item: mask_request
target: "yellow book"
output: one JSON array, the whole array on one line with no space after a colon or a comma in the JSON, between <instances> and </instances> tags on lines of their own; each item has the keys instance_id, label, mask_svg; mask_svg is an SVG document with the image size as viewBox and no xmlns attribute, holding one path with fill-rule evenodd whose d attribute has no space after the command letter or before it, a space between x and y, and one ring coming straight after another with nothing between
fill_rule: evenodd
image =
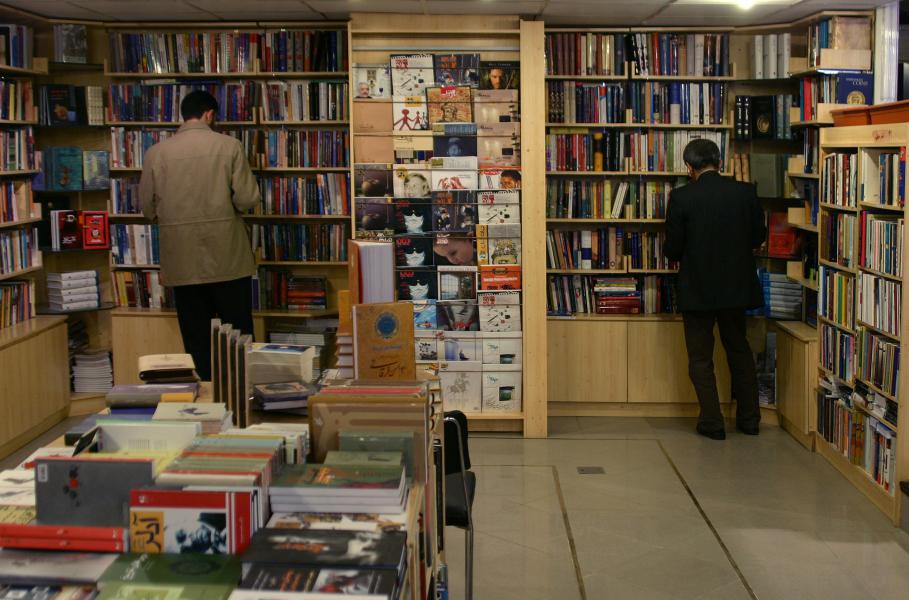
<instances>
[{"instance_id":1,"label":"yellow book","mask_svg":"<svg viewBox=\"0 0 909 600\"><path fill-rule=\"evenodd\" d=\"M413 305L408 302L360 304L353 306L354 369L356 379L399 379L412 380L416 378L415 369L415 359Z\"/></svg>"}]
</instances>

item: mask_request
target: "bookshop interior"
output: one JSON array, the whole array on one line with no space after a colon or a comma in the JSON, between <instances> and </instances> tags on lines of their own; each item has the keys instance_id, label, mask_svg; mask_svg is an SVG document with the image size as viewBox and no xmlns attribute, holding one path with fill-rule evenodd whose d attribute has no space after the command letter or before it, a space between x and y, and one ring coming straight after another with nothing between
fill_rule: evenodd
<instances>
[{"instance_id":1,"label":"bookshop interior","mask_svg":"<svg viewBox=\"0 0 909 600\"><path fill-rule=\"evenodd\" d=\"M909 134L909 0L0 0L0 600L686 600L906 600L909 596L909 416L899 417L909 399L901 293Z\"/></svg>"}]
</instances>

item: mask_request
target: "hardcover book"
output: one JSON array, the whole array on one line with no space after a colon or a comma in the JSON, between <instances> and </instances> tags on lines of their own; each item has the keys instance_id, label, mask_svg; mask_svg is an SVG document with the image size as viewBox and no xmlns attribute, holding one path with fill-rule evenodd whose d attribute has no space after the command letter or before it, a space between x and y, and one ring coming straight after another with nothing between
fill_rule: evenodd
<instances>
[{"instance_id":1,"label":"hardcover book","mask_svg":"<svg viewBox=\"0 0 909 600\"><path fill-rule=\"evenodd\" d=\"M114 554L106 554L75 552L54 552L10 550L4 550L0 555L0 580L7 584L49 585L66 584L78 585L82 584L95 585L102 577L118 557Z\"/></svg>"},{"instance_id":2,"label":"hardcover book","mask_svg":"<svg viewBox=\"0 0 909 600\"><path fill-rule=\"evenodd\" d=\"M836 87L837 93L837 103L843 104L864 105L868 105L873 104L874 88L874 75L871 73L842 73L837 75Z\"/></svg>"},{"instance_id":3,"label":"hardcover book","mask_svg":"<svg viewBox=\"0 0 909 600\"><path fill-rule=\"evenodd\" d=\"M415 379L414 361L414 352L413 307L407 303L378 303L374 304L353 306L353 320L355 377L366 379Z\"/></svg>"},{"instance_id":4,"label":"hardcover book","mask_svg":"<svg viewBox=\"0 0 909 600\"><path fill-rule=\"evenodd\" d=\"M87 64L87 30L86 25L80 24L65 23L53 25L54 43L54 60L63 63Z\"/></svg>"},{"instance_id":5,"label":"hardcover book","mask_svg":"<svg viewBox=\"0 0 909 600\"><path fill-rule=\"evenodd\" d=\"M327 466L356 467L395 467L400 468L403 464L403 455L399 452L358 452L335 450L331 450L326 455L323 464Z\"/></svg>"},{"instance_id":6,"label":"hardcover book","mask_svg":"<svg viewBox=\"0 0 909 600\"><path fill-rule=\"evenodd\" d=\"M44 183L47 190L52 191L78 191L83 189L83 166L82 149L77 147L51 147L44 150L43 158L45 178Z\"/></svg>"},{"instance_id":7,"label":"hardcover book","mask_svg":"<svg viewBox=\"0 0 909 600\"><path fill-rule=\"evenodd\" d=\"M412 54L408 55L389 55L393 94L399 96L412 96L423 95L427 86L431 85L435 80L433 69L433 58L431 54Z\"/></svg>"},{"instance_id":8,"label":"hardcover book","mask_svg":"<svg viewBox=\"0 0 909 600\"><path fill-rule=\"evenodd\" d=\"M391 598L396 588L396 578L394 573L376 569L303 568L291 565L278 565L258 564L252 566L241 584L241 589L236 590L230 598L234 600L309 600L335 596L357 600L365 600L375 598Z\"/></svg>"},{"instance_id":9,"label":"hardcover book","mask_svg":"<svg viewBox=\"0 0 909 600\"><path fill-rule=\"evenodd\" d=\"M461 53L457 54L433 54L434 61L435 81L439 86L449 86L460 85L475 88L479 86L480 78L479 72L480 66L480 54L475 54Z\"/></svg>"},{"instance_id":10,"label":"hardcover book","mask_svg":"<svg viewBox=\"0 0 909 600\"><path fill-rule=\"evenodd\" d=\"M208 588L217 588L228 587L228 592L240 581L241 571L239 560L234 556L197 554L156 554L144 553L142 554L126 554L116 557L114 562L104 573L99 582L99 586L102 590L110 586L127 584L149 588L159 587L196 586ZM151 597L159 597L161 593L160 589Z\"/></svg>"},{"instance_id":11,"label":"hardcover book","mask_svg":"<svg viewBox=\"0 0 909 600\"><path fill-rule=\"evenodd\" d=\"M80 211L78 215L79 223L81 230L81 235L82 247L86 249L94 249L107 248L110 246L109 235L108 214L103 211Z\"/></svg>"},{"instance_id":12,"label":"hardcover book","mask_svg":"<svg viewBox=\"0 0 909 600\"><path fill-rule=\"evenodd\" d=\"M403 96L395 95L393 102L393 116L392 127L395 132L402 131L417 131L428 130L430 124L428 116L428 110L425 97L417 95L413 96Z\"/></svg>"},{"instance_id":13,"label":"hardcover book","mask_svg":"<svg viewBox=\"0 0 909 600\"><path fill-rule=\"evenodd\" d=\"M433 125L440 123L450 123L465 122L469 123L474 121L472 103L471 88L467 86L453 85L447 85L440 87L431 87L426 89L426 96L428 104L429 123Z\"/></svg>"},{"instance_id":14,"label":"hardcover book","mask_svg":"<svg viewBox=\"0 0 909 600\"><path fill-rule=\"evenodd\" d=\"M110 153L106 151L85 150L82 154L83 164L83 188L86 190L105 190L110 189L109 159Z\"/></svg>"},{"instance_id":15,"label":"hardcover book","mask_svg":"<svg viewBox=\"0 0 909 600\"><path fill-rule=\"evenodd\" d=\"M400 452L404 459L405 470L408 477L413 477L414 467L414 448L415 442L413 433L405 431L367 431L343 430L338 433L339 447L340 451L361 452Z\"/></svg>"},{"instance_id":16,"label":"hardcover book","mask_svg":"<svg viewBox=\"0 0 909 600\"><path fill-rule=\"evenodd\" d=\"M267 527L277 529L297 529L363 531L397 531L406 530L407 513L391 514L363 513L277 513L272 515ZM403 461L401 453L378 453L398 456ZM333 452L345 452L343 451L329 451Z\"/></svg>"}]
</instances>

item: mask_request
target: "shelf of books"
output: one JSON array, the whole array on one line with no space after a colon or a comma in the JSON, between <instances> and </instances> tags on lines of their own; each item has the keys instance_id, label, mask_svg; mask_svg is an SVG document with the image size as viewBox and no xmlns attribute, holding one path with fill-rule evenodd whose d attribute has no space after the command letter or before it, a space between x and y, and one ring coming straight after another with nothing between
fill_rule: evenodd
<instances>
[{"instance_id":1,"label":"shelf of books","mask_svg":"<svg viewBox=\"0 0 909 600\"><path fill-rule=\"evenodd\" d=\"M826 128L820 135L819 277L818 288L819 383L816 393L817 450L892 519L899 523L898 481L905 478L909 449L906 431L899 414L899 402L907 390L898 373L906 367L899 350L904 332L901 317L905 307L901 296L902 268L901 251L906 239L903 231L906 185L899 172L904 168L906 144L909 140L909 126L902 124Z\"/></svg>"},{"instance_id":2,"label":"shelf of books","mask_svg":"<svg viewBox=\"0 0 909 600\"><path fill-rule=\"evenodd\" d=\"M543 109L534 81L542 85L542 25L507 17L461 18L454 30L439 17L416 17L407 44L402 46L400 28L391 34L382 15L352 16L352 117L354 204L353 228L358 239L386 240L395 245L395 285L397 298L414 302L417 364L439 364L445 407L466 412L472 429L522 431L527 436L546 436L545 372L523 369L524 362L542 360L541 325L529 307L542 293L542 269L535 273L528 265L539 250L531 222L542 215Z\"/></svg>"},{"instance_id":3,"label":"shelf of books","mask_svg":"<svg viewBox=\"0 0 909 600\"><path fill-rule=\"evenodd\" d=\"M683 374L669 364L656 366L655 374L666 377L663 401L649 396L657 391L630 375L637 342L647 344L659 337L670 345L683 343L680 318L675 309L674 275L678 267L663 254L666 208L671 189L687 182L687 172L681 154L687 142L698 137L712 139L721 149L724 171L731 171L733 121L730 114L729 83L735 76L728 31L547 28L545 32L546 59L546 236L547 297L550 414L617 414L628 409L653 412L655 401L666 414L679 414L692 408L693 395L684 393ZM604 377L618 383L606 394L596 378L576 373L561 359L570 339L587 338L593 352L594 337L607 339L616 360L603 361Z\"/></svg>"}]
</instances>

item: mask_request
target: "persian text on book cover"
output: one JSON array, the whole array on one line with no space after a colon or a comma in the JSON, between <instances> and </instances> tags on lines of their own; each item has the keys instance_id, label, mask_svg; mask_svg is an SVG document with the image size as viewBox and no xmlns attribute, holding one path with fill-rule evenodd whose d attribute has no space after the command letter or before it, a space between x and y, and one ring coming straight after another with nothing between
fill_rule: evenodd
<instances>
[{"instance_id":1,"label":"persian text on book cover","mask_svg":"<svg viewBox=\"0 0 909 600\"><path fill-rule=\"evenodd\" d=\"M382 304L357 305L354 310L357 350L357 377L363 379L415 379L413 308L409 303L384 303Z\"/></svg>"},{"instance_id":2,"label":"persian text on book cover","mask_svg":"<svg viewBox=\"0 0 909 600\"><path fill-rule=\"evenodd\" d=\"M473 122L471 88L466 86L445 86L428 88L426 93L428 102L429 118L429 124L463 122Z\"/></svg>"}]
</instances>

